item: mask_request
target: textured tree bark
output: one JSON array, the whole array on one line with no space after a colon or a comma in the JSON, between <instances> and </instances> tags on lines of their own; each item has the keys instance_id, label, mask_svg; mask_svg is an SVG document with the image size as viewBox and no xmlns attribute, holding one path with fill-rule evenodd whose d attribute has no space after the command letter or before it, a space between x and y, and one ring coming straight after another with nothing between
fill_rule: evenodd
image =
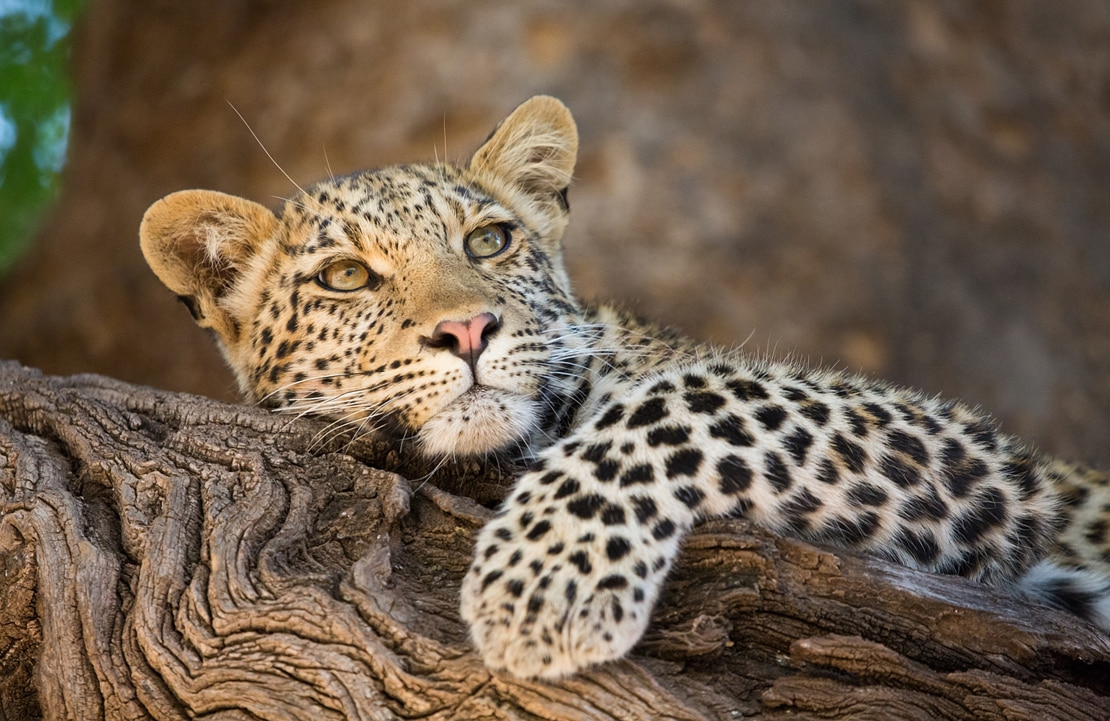
<instances>
[{"instance_id":1,"label":"textured tree bark","mask_svg":"<svg viewBox=\"0 0 1110 721\"><path fill-rule=\"evenodd\" d=\"M739 521L708 522L690 537L647 637L632 658L553 684L524 682L489 673L469 650L455 602L475 531L491 513L485 506L508 486L493 469L471 466L425 469L385 446L328 438L326 425L90 376L51 378L8 362L0 370L0 719L301 719L802 719L1110 719L1110 641L1069 615L1018 602L960 579L936 577L766 534Z\"/></svg>"}]
</instances>

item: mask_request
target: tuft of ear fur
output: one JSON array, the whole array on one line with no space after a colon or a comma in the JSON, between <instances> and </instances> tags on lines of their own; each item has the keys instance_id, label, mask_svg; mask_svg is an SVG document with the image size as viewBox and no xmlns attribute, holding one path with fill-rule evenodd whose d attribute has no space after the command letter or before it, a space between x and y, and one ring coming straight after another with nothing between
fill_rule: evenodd
<instances>
[{"instance_id":1,"label":"tuft of ear fur","mask_svg":"<svg viewBox=\"0 0 1110 721\"><path fill-rule=\"evenodd\" d=\"M233 344L238 336L238 327L220 303L262 243L274 234L278 220L270 210L249 200L213 191L188 190L173 193L156 202L146 211L140 227L140 243L145 258L157 277L186 304L199 325L213 329L227 347Z\"/></svg>"},{"instance_id":2,"label":"tuft of ear fur","mask_svg":"<svg viewBox=\"0 0 1110 721\"><path fill-rule=\"evenodd\" d=\"M541 199L565 203L565 192L572 178L578 147L578 132L571 113L561 101L551 96L534 96L520 105L498 125L489 138L472 156L469 167L475 173L491 173L532 195Z\"/></svg>"}]
</instances>

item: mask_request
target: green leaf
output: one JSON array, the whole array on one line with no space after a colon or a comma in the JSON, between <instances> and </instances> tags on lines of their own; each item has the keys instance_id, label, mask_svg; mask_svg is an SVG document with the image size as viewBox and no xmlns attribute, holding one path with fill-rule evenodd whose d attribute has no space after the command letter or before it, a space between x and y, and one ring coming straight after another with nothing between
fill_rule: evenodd
<instances>
[{"instance_id":1,"label":"green leaf","mask_svg":"<svg viewBox=\"0 0 1110 721\"><path fill-rule=\"evenodd\" d=\"M57 194L60 174L65 162L69 131L71 87L69 81L69 32L84 0L0 0L0 274L6 271L28 247L42 214Z\"/></svg>"}]
</instances>

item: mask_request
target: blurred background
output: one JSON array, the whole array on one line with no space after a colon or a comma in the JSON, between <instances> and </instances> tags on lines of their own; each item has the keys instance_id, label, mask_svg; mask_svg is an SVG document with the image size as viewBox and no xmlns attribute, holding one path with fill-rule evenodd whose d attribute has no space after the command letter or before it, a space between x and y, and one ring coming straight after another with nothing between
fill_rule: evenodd
<instances>
[{"instance_id":1,"label":"blurred background","mask_svg":"<svg viewBox=\"0 0 1110 721\"><path fill-rule=\"evenodd\" d=\"M572 107L582 141L566 245L569 267L583 297L606 297L714 342L858 370L983 406L1012 431L1057 454L1110 466L1110 6L1105 0L903 1L564 0L536 1L190 0L87 0L68 34L69 5L0 1L9 28L14 7L34 41L54 54L21 61L9 39L0 59L26 72L28 62L67 73L55 49L71 41L73 105L52 120L43 110L40 134L55 133L54 156L44 154L34 203L54 197L27 249L0 277L0 355L58 374L95 372L145 384L232 399L235 388L212 343L146 268L136 241L145 207L169 191L199 186L239 194L275 206L299 183L370 166L435 157L463 160L516 104L535 93L555 94ZM13 74L0 77L0 159L13 132ZM17 185L5 166L0 224L13 227ZM61 166L68 131L68 156L57 193L50 173ZM275 166L252 137L252 129L282 169Z\"/></svg>"}]
</instances>

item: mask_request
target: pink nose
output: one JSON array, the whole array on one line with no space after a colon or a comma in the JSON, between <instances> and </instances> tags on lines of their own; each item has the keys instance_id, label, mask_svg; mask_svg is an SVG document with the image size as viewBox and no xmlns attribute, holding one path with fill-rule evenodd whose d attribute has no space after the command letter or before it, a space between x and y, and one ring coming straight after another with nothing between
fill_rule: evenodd
<instances>
[{"instance_id":1,"label":"pink nose","mask_svg":"<svg viewBox=\"0 0 1110 721\"><path fill-rule=\"evenodd\" d=\"M465 360L473 368L482 352L487 348L489 339L500 327L500 321L494 314L487 312L475 316L465 321L443 321L437 324L431 337L424 339L425 345L432 348L446 348L453 354Z\"/></svg>"}]
</instances>

